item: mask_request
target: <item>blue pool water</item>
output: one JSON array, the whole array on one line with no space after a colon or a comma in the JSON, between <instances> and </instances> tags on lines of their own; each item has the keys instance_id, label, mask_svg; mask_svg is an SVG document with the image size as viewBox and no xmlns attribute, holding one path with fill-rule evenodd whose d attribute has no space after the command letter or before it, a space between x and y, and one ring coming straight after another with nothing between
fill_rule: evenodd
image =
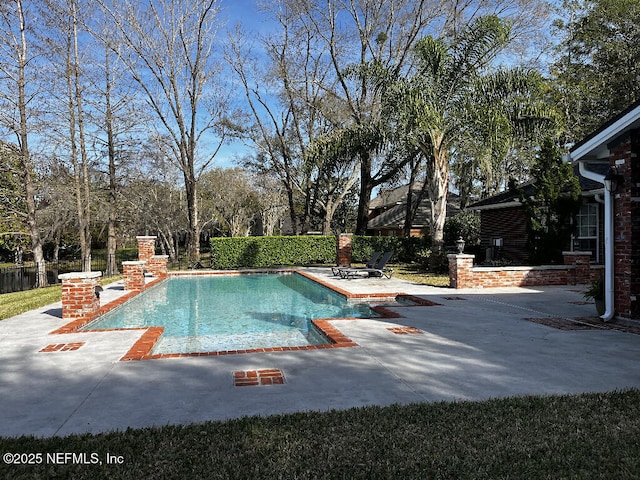
<instances>
[{"instance_id":1,"label":"blue pool water","mask_svg":"<svg viewBox=\"0 0 640 480\"><path fill-rule=\"evenodd\" d=\"M312 326L311 320L321 318L362 317L375 316L368 305L349 303L343 296L300 275L294 274L243 274L188 277L174 277L148 290L84 327L84 330L164 326L164 334L154 348L153 354L207 352L229 350L292 346L318 345L330 342Z\"/></svg>"}]
</instances>

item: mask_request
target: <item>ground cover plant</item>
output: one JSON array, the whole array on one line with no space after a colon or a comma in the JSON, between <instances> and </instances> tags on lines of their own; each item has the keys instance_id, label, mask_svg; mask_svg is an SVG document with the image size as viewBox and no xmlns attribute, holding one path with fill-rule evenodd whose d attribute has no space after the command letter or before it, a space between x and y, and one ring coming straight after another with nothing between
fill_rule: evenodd
<instances>
[{"instance_id":1,"label":"ground cover plant","mask_svg":"<svg viewBox=\"0 0 640 480\"><path fill-rule=\"evenodd\" d=\"M42 454L61 452L84 453L97 463L85 465L70 461L47 465L46 457L35 465L8 465L6 460L0 464L0 477L16 479L39 478L109 479L122 478L316 479L327 478L363 479L413 478L420 479L631 479L640 476L640 391L636 389L619 392L557 396L530 396L474 402L444 402L382 407L366 407L320 413L309 412L267 417L250 417L222 422L138 429L94 435L79 435L41 439L30 437L0 439L0 449L3 453ZM107 453L118 459L107 466Z\"/></svg>"}]
</instances>

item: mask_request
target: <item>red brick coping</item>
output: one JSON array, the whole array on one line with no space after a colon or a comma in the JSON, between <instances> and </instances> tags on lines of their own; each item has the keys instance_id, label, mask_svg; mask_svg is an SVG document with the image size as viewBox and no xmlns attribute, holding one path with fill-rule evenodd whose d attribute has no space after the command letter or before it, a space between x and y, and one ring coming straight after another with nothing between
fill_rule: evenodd
<instances>
[{"instance_id":1,"label":"red brick coping","mask_svg":"<svg viewBox=\"0 0 640 480\"><path fill-rule=\"evenodd\" d=\"M392 333L400 335L415 334L423 334L424 332L414 327L410 327L403 326L399 327L389 327L386 329Z\"/></svg>"},{"instance_id":2,"label":"red brick coping","mask_svg":"<svg viewBox=\"0 0 640 480\"><path fill-rule=\"evenodd\" d=\"M50 344L38 351L41 352L58 352L73 351L77 350L83 346L86 342L71 342L73 343Z\"/></svg>"},{"instance_id":3,"label":"red brick coping","mask_svg":"<svg viewBox=\"0 0 640 480\"><path fill-rule=\"evenodd\" d=\"M94 330L95 331L119 331L144 330L143 334L119 361L125 361L188 357L211 356L220 356L234 354L318 350L359 346L329 322L335 321L358 320L357 318L312 319L314 326L320 330L331 343L319 345L275 347L221 351L185 353L152 354L151 351L163 333L164 327L157 326L137 328L122 328ZM333 285L306 272L291 269L283 270L220 271L195 271L172 273L168 276L219 275L249 274L264 273L297 273L318 283L350 299L369 299L374 300L389 299L402 299L410 301L414 305L398 305L398 307L425 306L436 306L440 304L411 295L398 293L354 294ZM99 315L106 313L141 293L137 291L132 291L101 307ZM51 332L51 334L60 334L77 333L79 329L94 319L71 322ZM371 308L383 318L403 318L401 315L384 306L372 306ZM166 279L161 278L154 280L145 286L144 291ZM93 330L83 330L78 333L90 332Z\"/></svg>"},{"instance_id":4,"label":"red brick coping","mask_svg":"<svg viewBox=\"0 0 640 480\"><path fill-rule=\"evenodd\" d=\"M247 386L270 385L284 384L285 380L283 372L278 369L260 369L262 370L239 371L234 372L233 376L234 382L234 386Z\"/></svg>"}]
</instances>

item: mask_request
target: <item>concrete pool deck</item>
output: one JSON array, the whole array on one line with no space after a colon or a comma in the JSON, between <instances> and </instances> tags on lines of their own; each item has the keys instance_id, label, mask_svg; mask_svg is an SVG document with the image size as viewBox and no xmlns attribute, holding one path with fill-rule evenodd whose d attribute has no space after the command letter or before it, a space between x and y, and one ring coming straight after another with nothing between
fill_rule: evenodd
<instances>
[{"instance_id":1,"label":"concrete pool deck","mask_svg":"<svg viewBox=\"0 0 640 480\"><path fill-rule=\"evenodd\" d=\"M565 318L594 317L594 304L583 304L582 286L457 290L416 285L397 279L363 279L343 280L332 276L329 268L311 268L306 272L355 295L405 293L435 302L438 306L394 307L390 309L402 317L365 320L334 320L330 323L359 345L354 347L320 350L277 352L135 361L119 361L143 335L142 330L49 334L67 323L61 316L60 302L0 322L0 436L36 435L49 436L206 421L313 410L345 409L356 406L469 399L474 400L517 395L591 392L640 387L640 335L607 329L562 330L524 319L530 318L561 322ZM281 373L282 382L256 386L235 386L237 377ZM125 294L121 285L113 284L104 290L100 302L108 303Z\"/></svg>"}]
</instances>

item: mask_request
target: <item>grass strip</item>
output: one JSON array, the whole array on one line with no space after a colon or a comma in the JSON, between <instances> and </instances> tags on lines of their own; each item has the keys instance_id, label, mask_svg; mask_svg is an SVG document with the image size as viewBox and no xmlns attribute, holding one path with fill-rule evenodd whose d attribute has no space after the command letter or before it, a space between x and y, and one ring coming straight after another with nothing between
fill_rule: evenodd
<instances>
[{"instance_id":1,"label":"grass strip","mask_svg":"<svg viewBox=\"0 0 640 480\"><path fill-rule=\"evenodd\" d=\"M450 280L448 274L435 274L421 270L419 266L408 264L399 264L397 265L392 265L394 272L394 277L417 284L434 286L439 287L450 287Z\"/></svg>"},{"instance_id":2,"label":"grass strip","mask_svg":"<svg viewBox=\"0 0 640 480\"><path fill-rule=\"evenodd\" d=\"M61 301L61 285L57 285L48 287L4 294L0 294L0 321L31 310L37 309L56 302ZM119 275L118 276L106 277L100 279L100 285L106 285L118 280L123 277Z\"/></svg>"},{"instance_id":3,"label":"grass strip","mask_svg":"<svg viewBox=\"0 0 640 480\"><path fill-rule=\"evenodd\" d=\"M0 321L10 317L57 302L61 300L61 286L58 285L49 287L19 292L8 293L0 295Z\"/></svg>"},{"instance_id":4,"label":"grass strip","mask_svg":"<svg viewBox=\"0 0 640 480\"><path fill-rule=\"evenodd\" d=\"M640 477L640 391L633 389L618 392L556 396L530 396L474 402L445 402L383 407L368 407L320 413L311 412L267 417L250 417L222 422L156 428L130 429L124 432L42 439L27 437L0 439L0 451L26 454L64 452L95 454L104 464L82 465L71 462L62 464L16 465L0 464L0 477L16 479L38 478L111 479L115 478L304 479L630 479ZM121 457L122 464L106 464L107 453Z\"/></svg>"}]
</instances>

